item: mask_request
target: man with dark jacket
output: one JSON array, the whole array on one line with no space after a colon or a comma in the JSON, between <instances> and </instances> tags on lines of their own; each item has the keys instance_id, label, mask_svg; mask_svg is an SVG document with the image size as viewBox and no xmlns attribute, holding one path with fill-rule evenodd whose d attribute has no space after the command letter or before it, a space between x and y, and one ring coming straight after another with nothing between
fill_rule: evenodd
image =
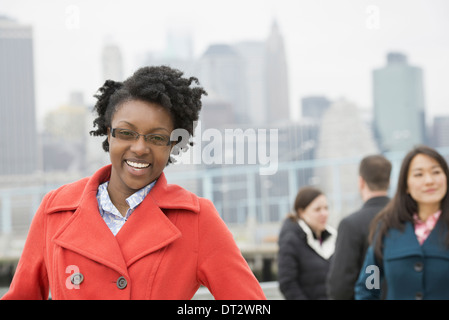
<instances>
[{"instance_id":1,"label":"man with dark jacket","mask_svg":"<svg viewBox=\"0 0 449 320\"><path fill-rule=\"evenodd\" d=\"M339 223L335 251L328 274L327 281L327 294L329 299L348 300L354 299L354 285L359 275L369 243L368 242L369 225L374 216L380 212L389 201L388 192L391 170L392 166L390 161L381 155L371 155L362 159L359 168L359 190L364 204L359 210L342 219Z\"/></svg>"}]
</instances>

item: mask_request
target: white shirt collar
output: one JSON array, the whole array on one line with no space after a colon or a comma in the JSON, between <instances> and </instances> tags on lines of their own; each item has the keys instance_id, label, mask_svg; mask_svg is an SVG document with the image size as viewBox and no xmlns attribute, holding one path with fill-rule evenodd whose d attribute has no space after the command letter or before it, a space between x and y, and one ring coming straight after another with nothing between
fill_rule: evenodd
<instances>
[{"instance_id":1,"label":"white shirt collar","mask_svg":"<svg viewBox=\"0 0 449 320\"><path fill-rule=\"evenodd\" d=\"M335 244L337 232L335 229L328 225L326 228L330 235L320 243L320 240L315 238L311 229L302 219L299 219L298 222L299 225L306 235L308 245L316 252L325 259L329 259L335 251Z\"/></svg>"}]
</instances>

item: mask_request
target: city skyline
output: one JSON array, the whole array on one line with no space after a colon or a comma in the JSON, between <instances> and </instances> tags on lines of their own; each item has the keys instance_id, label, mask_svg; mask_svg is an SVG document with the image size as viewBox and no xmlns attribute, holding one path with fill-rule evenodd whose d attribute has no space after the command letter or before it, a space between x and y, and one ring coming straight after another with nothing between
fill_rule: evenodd
<instances>
[{"instance_id":1,"label":"city skyline","mask_svg":"<svg viewBox=\"0 0 449 320\"><path fill-rule=\"evenodd\" d=\"M124 75L128 76L134 71L145 54L165 50L167 31L179 28L192 32L195 58L203 54L209 45L222 43L229 44L251 40L266 40L272 23L276 19L285 42L290 88L290 111L293 120L299 118L301 97L313 95L323 95L333 100L344 97L362 108L372 108L372 70L385 66L387 53L393 51L401 52L408 56L410 63L422 68L424 72L425 102L428 119L449 113L449 92L444 89L449 80L449 41L444 33L449 27L449 22L444 17L444 12L448 12L449 4L443 1L433 0L425 2L413 1L348 1L335 3L331 1L304 2L280 1L209 2L198 0L188 2L174 1L153 5L140 1L116 1L106 6L104 1L87 2L83 1L55 1L35 2L24 0L15 1L5 0L1 6L0 13L14 19L19 23L32 25L34 33L36 100L38 118L42 119L45 113L67 103L71 91L82 91L88 104L93 102L93 95L101 84L101 50L106 43L113 42L121 48L124 58ZM154 8L158 9L155 15L150 14Z\"/></svg>"},{"instance_id":2,"label":"city skyline","mask_svg":"<svg viewBox=\"0 0 449 320\"><path fill-rule=\"evenodd\" d=\"M242 245L258 245L277 236L280 224L290 209L300 186L309 185L321 187L329 197L330 223L336 227L340 219L360 206L361 200L356 184L358 163L365 154L379 152L367 111L374 109L373 88L373 72L386 66L389 53L403 54L411 65L422 69L425 101L414 99L425 106L426 119L434 120L435 143L449 160L448 130L449 39L443 32L449 29L449 22L443 17L449 5L437 0L422 2L397 0L392 4L385 0L348 0L344 6L333 0L302 1L284 0L253 0L220 2L197 0L185 2L170 0L151 5L151 1L117 0L113 2L76 0L48 0L37 2L26 0L3 0L0 14L15 20L19 25L32 28L35 71L22 73L21 81L13 82L25 64L19 57L25 50L17 50L9 54L0 73L9 86L3 96L13 93L18 99L31 95L25 91L25 81L34 80L36 95L36 111L45 130L24 134L40 140L34 145L41 151L38 170L31 174L19 175L12 170L1 176L0 237L19 236L24 236L43 196L50 190L92 174L100 167L110 163L109 155L100 146L105 137L91 137L86 127L92 125L95 115L88 111L94 102L93 95L107 77L127 77L146 61L175 61L180 53L187 62L201 62L209 49L232 48L247 58L243 64L233 61L235 69L247 71L247 83L235 81L242 74L237 72L226 78L233 88L238 82L240 92L249 82L251 90L244 92L250 98L233 110L233 102L214 98L213 94L204 98L200 121L196 127L194 146L174 165L165 170L168 180L212 201L226 224L233 226L232 232ZM275 20L284 43L287 61L278 65L287 66L291 119L281 123L266 111L266 116L258 118L261 124L237 122L237 115L244 120L248 111L263 112L265 95L260 50ZM18 112L20 104L0 103L3 110L2 120L15 127L26 127L26 121L8 112L11 108ZM413 109L409 104L391 114L388 101L382 115L397 128L402 123L396 120ZM392 179L397 181L400 152L385 152L393 164ZM227 65L210 73L222 78L231 66ZM3 252L20 252L21 247L1 245ZM381 82L390 89L394 87L393 76ZM231 99L236 90L224 90L223 97ZM12 145L27 149L24 143L13 141ZM199 81L208 85L206 76L199 74ZM186 75L197 76L193 68L187 70ZM6 155L16 156L16 152L2 149ZM285 113L277 106L278 115L285 119ZM7 52L5 45L0 44L0 52Z\"/></svg>"}]
</instances>

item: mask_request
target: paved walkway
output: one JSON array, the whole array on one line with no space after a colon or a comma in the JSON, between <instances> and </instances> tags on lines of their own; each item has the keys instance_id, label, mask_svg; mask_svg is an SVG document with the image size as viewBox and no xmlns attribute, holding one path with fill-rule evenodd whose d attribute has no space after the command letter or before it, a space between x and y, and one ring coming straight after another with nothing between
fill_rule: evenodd
<instances>
[{"instance_id":1,"label":"paved walkway","mask_svg":"<svg viewBox=\"0 0 449 320\"><path fill-rule=\"evenodd\" d=\"M278 283L277 281L273 281L271 282L263 282L262 281L261 286L268 300L284 300L284 299L278 288ZM195 295L192 299L193 300L213 300L213 296L210 293L208 289L204 287L200 287L196 294ZM2 296L7 292L8 288L4 287L0 287L0 297Z\"/></svg>"}]
</instances>

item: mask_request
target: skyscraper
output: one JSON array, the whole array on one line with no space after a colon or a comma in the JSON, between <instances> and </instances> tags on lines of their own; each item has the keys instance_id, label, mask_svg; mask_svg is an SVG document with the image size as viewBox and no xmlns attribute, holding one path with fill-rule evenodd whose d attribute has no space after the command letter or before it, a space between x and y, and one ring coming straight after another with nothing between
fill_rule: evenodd
<instances>
[{"instance_id":1,"label":"skyscraper","mask_svg":"<svg viewBox=\"0 0 449 320\"><path fill-rule=\"evenodd\" d=\"M38 168L39 159L35 109L34 75L33 52L33 42L32 27L24 25L4 16L0 16L0 151L0 175L30 174L35 172Z\"/></svg>"},{"instance_id":2,"label":"skyscraper","mask_svg":"<svg viewBox=\"0 0 449 320\"><path fill-rule=\"evenodd\" d=\"M432 139L433 137L432 145L435 147L449 147L449 116L438 116L434 118L433 126Z\"/></svg>"},{"instance_id":3,"label":"skyscraper","mask_svg":"<svg viewBox=\"0 0 449 320\"><path fill-rule=\"evenodd\" d=\"M171 27L167 30L166 39L166 45L164 49L160 51L153 51L146 53L143 62L144 65L166 65L178 69L184 73L184 76L196 76L195 67L195 62L193 54L193 38L192 31L188 28L183 28L174 26L176 27Z\"/></svg>"},{"instance_id":4,"label":"skyscraper","mask_svg":"<svg viewBox=\"0 0 449 320\"><path fill-rule=\"evenodd\" d=\"M121 81L125 80L123 74L123 60L120 48L115 44L109 43L104 46L102 50L102 69L103 81L108 80Z\"/></svg>"},{"instance_id":5,"label":"skyscraper","mask_svg":"<svg viewBox=\"0 0 449 320\"><path fill-rule=\"evenodd\" d=\"M267 119L272 123L283 122L290 119L289 94L288 78L286 57L283 37L280 32L277 22L275 20L272 25L271 32L266 42L266 58L267 96L267 103L268 115Z\"/></svg>"},{"instance_id":6,"label":"skyscraper","mask_svg":"<svg viewBox=\"0 0 449 320\"><path fill-rule=\"evenodd\" d=\"M387 65L373 71L374 126L375 130L380 146L383 151L405 151L417 144L426 142L425 117L423 78L423 73L421 68L409 65L407 61L407 57L402 53L392 52L387 54Z\"/></svg>"},{"instance_id":7,"label":"skyscraper","mask_svg":"<svg viewBox=\"0 0 449 320\"><path fill-rule=\"evenodd\" d=\"M234 47L236 51L240 54L244 62L244 70L243 78L245 82L246 96L246 108L248 115L249 123L258 125L262 124L266 124L269 120L267 112L266 85L266 69L265 65L266 61L266 49L264 41L245 41L236 44Z\"/></svg>"},{"instance_id":8,"label":"skyscraper","mask_svg":"<svg viewBox=\"0 0 449 320\"><path fill-rule=\"evenodd\" d=\"M301 99L301 105L302 117L316 120L320 121L326 111L330 106L331 102L324 96L308 96Z\"/></svg>"},{"instance_id":9,"label":"skyscraper","mask_svg":"<svg viewBox=\"0 0 449 320\"><path fill-rule=\"evenodd\" d=\"M165 51L165 57L168 59L174 60L191 61L193 58L193 39L192 32L189 28L179 27L172 27L167 30L166 41L167 43Z\"/></svg>"},{"instance_id":10,"label":"skyscraper","mask_svg":"<svg viewBox=\"0 0 449 320\"><path fill-rule=\"evenodd\" d=\"M209 46L198 62L198 77L206 91L224 102L230 103L234 117L237 123L247 123L249 119L248 110L246 106L246 91L244 73L245 64L242 57L232 46L225 44L215 44Z\"/></svg>"},{"instance_id":11,"label":"skyscraper","mask_svg":"<svg viewBox=\"0 0 449 320\"><path fill-rule=\"evenodd\" d=\"M358 161L350 160L370 154L374 154L379 152L375 139L369 126L362 120L362 116L357 105L344 99L340 99L332 104L323 115L320 128L318 143L316 154L316 159L332 159L334 166L315 167L315 175L318 179L319 185L333 202L332 214L329 218L329 224L336 226L342 217L361 205L359 193L357 185L358 173Z\"/></svg>"}]
</instances>

